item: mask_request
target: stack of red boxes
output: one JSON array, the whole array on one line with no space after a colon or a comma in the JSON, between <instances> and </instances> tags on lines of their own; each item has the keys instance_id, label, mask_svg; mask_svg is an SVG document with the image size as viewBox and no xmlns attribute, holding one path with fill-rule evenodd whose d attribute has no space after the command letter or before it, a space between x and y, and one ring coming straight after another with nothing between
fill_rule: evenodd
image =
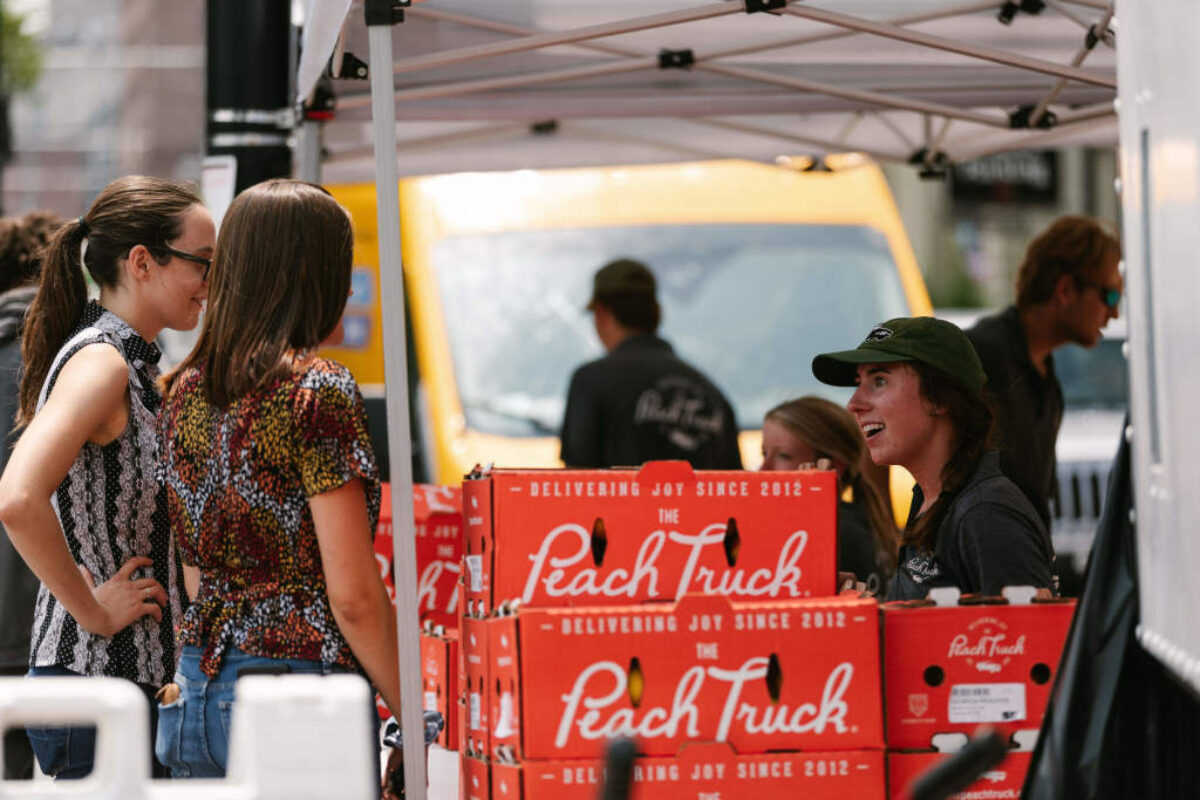
<instances>
[{"instance_id":1,"label":"stack of red boxes","mask_svg":"<svg viewBox=\"0 0 1200 800\"><path fill-rule=\"evenodd\" d=\"M462 795L467 798L503 797L518 800L596 795L607 738L633 735L641 755L634 767L634 796L640 799L733 791L734 786L819 798L884 798L885 789L878 607L874 600L836 597L835 481L832 472L781 473L695 472L684 463L650 463L638 471L496 471L463 483L465 614L463 622L464 704Z\"/></svg>"},{"instance_id":2,"label":"stack of red boxes","mask_svg":"<svg viewBox=\"0 0 1200 800\"><path fill-rule=\"evenodd\" d=\"M1033 602L1033 591L1023 587L1005 590L1006 599L960 601L957 589L934 589L931 602L886 604L883 609L889 786L893 798L906 797L914 779L961 747L982 724L995 728L1014 748L1003 762L956 798L1018 798L1047 704L1075 605L1072 601Z\"/></svg>"},{"instance_id":3,"label":"stack of red boxes","mask_svg":"<svg viewBox=\"0 0 1200 800\"><path fill-rule=\"evenodd\" d=\"M447 724L438 738L439 744L452 750L458 747L459 647L459 574L462 562L463 522L460 487L416 485L414 489L414 503L419 615L423 624L421 646L422 679L425 710L437 710L443 714ZM379 524L375 539L375 555L388 592L394 603L393 544L390 485L384 483ZM380 702L382 716L388 714Z\"/></svg>"}]
</instances>

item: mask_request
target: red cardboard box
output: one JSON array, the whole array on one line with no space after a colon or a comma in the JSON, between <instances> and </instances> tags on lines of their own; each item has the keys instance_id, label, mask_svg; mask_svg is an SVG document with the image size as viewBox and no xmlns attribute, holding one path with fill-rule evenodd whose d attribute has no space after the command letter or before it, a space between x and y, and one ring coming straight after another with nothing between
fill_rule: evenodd
<instances>
[{"instance_id":1,"label":"red cardboard box","mask_svg":"<svg viewBox=\"0 0 1200 800\"><path fill-rule=\"evenodd\" d=\"M933 734L956 732L970 734L981 724L993 725L1006 735L1020 729L1039 729L1075 607L1071 601L1019 605L1001 604L914 607L903 602L884 605L885 679L887 702L887 740L890 748L931 748Z\"/></svg>"},{"instance_id":2,"label":"red cardboard box","mask_svg":"<svg viewBox=\"0 0 1200 800\"><path fill-rule=\"evenodd\" d=\"M463 755L460 758L460 799L465 800L491 800L491 772L492 766L486 761Z\"/></svg>"},{"instance_id":3,"label":"red cardboard box","mask_svg":"<svg viewBox=\"0 0 1200 800\"><path fill-rule=\"evenodd\" d=\"M459 643L457 631L447 631L442 636L423 631L421 639L424 710L440 711L445 721L445 726L436 741L446 749L455 750L458 746L458 711Z\"/></svg>"},{"instance_id":4,"label":"red cardboard box","mask_svg":"<svg viewBox=\"0 0 1200 800\"><path fill-rule=\"evenodd\" d=\"M465 745L461 753L482 757L492 752L489 725L489 716L492 697L489 686L488 641L488 629L486 620L464 616L460 642L465 679L462 695L464 700Z\"/></svg>"},{"instance_id":5,"label":"red cardboard box","mask_svg":"<svg viewBox=\"0 0 1200 800\"><path fill-rule=\"evenodd\" d=\"M738 755L727 745L707 743L686 745L677 757L644 757L634 760L630 800L675 800L679 798L804 798L808 800L883 800L886 796L883 751L875 750L800 753L796 752ZM493 800L595 800L605 777L603 760L558 760L492 765Z\"/></svg>"},{"instance_id":6,"label":"red cardboard box","mask_svg":"<svg viewBox=\"0 0 1200 800\"><path fill-rule=\"evenodd\" d=\"M951 796L951 800L999 800L1019 798L1023 784L1031 762L1032 753L1013 751L1008 754L1002 762L964 790ZM922 753L888 753L889 795L894 800L909 800L912 782L950 755L936 752Z\"/></svg>"},{"instance_id":7,"label":"red cardboard box","mask_svg":"<svg viewBox=\"0 0 1200 800\"><path fill-rule=\"evenodd\" d=\"M493 715L490 752L512 760L600 758L610 736L633 736L645 756L673 755L688 741L727 742L742 754L778 750L852 750L883 746L877 603L873 599L833 598L822 600L732 603L725 597L691 595L677 602L628 607L531 609L488 620Z\"/></svg>"},{"instance_id":8,"label":"red cardboard box","mask_svg":"<svg viewBox=\"0 0 1200 800\"><path fill-rule=\"evenodd\" d=\"M463 531L461 488L419 484L414 486L414 505L418 590L419 617L450 628L457 625L458 579L461 566ZM375 539L376 558L390 598L395 601L393 577L393 544L390 485L386 483L382 485L380 520Z\"/></svg>"},{"instance_id":9,"label":"red cardboard box","mask_svg":"<svg viewBox=\"0 0 1200 800\"><path fill-rule=\"evenodd\" d=\"M836 489L832 471L793 472L693 471L686 462L651 462L639 470L498 470L463 484L466 527L465 564L469 613L484 614L510 598L536 607L615 605L654 600L676 600L689 593L722 594L743 601L831 596L836 592Z\"/></svg>"}]
</instances>

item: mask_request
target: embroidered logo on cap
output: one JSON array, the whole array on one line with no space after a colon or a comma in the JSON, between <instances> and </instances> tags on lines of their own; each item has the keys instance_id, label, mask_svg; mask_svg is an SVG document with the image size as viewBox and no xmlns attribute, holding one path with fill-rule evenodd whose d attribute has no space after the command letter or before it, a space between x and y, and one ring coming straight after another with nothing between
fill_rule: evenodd
<instances>
[{"instance_id":1,"label":"embroidered logo on cap","mask_svg":"<svg viewBox=\"0 0 1200 800\"><path fill-rule=\"evenodd\" d=\"M877 326L872 330L864 340L864 343L871 342L882 341L892 337L894 332L889 328L882 326Z\"/></svg>"}]
</instances>

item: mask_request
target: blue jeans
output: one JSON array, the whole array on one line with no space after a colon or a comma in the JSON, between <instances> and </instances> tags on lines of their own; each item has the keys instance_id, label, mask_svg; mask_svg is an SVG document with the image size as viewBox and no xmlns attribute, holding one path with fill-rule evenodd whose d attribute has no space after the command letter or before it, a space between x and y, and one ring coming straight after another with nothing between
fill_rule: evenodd
<instances>
[{"instance_id":1,"label":"blue jeans","mask_svg":"<svg viewBox=\"0 0 1200 800\"><path fill-rule=\"evenodd\" d=\"M42 772L56 779L67 780L81 779L93 770L96 738L95 726L72 726L68 727L26 727L26 734ZM51 677L80 677L80 675L61 666L30 667L27 677L35 679ZM157 716L153 711L153 688L137 684L147 698L150 715L150 742L154 742ZM167 771L152 758L152 774L156 777L167 777Z\"/></svg>"},{"instance_id":2,"label":"blue jeans","mask_svg":"<svg viewBox=\"0 0 1200 800\"><path fill-rule=\"evenodd\" d=\"M220 778L226 774L232 712L238 675L244 670L273 671L290 674L326 674L345 671L340 668L328 668L318 661L271 658L249 655L234 647L226 649L218 677L211 681L200 669L201 647L184 646L175 680L181 694L173 704L158 707L158 733L155 743L155 754L176 778Z\"/></svg>"}]
</instances>

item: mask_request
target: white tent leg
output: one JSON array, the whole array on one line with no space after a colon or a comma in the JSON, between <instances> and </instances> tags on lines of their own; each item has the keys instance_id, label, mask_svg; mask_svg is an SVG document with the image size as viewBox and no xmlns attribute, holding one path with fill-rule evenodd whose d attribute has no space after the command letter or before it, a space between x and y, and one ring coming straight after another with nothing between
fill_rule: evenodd
<instances>
[{"instance_id":1,"label":"white tent leg","mask_svg":"<svg viewBox=\"0 0 1200 800\"><path fill-rule=\"evenodd\" d=\"M318 183L321 181L321 152L322 122L302 119L297 126L295 162L297 175L302 180Z\"/></svg>"},{"instance_id":2,"label":"white tent leg","mask_svg":"<svg viewBox=\"0 0 1200 800\"><path fill-rule=\"evenodd\" d=\"M370 69L380 277L389 455L391 474L397 626L402 710L400 721L405 742L404 765L406 796L412 800L426 799L423 706L421 687L420 631L417 609L415 535L408 398L404 291L401 266L398 190L397 143L393 98L394 74L387 68ZM390 25L369 25L370 65L392 64L392 31Z\"/></svg>"}]
</instances>

